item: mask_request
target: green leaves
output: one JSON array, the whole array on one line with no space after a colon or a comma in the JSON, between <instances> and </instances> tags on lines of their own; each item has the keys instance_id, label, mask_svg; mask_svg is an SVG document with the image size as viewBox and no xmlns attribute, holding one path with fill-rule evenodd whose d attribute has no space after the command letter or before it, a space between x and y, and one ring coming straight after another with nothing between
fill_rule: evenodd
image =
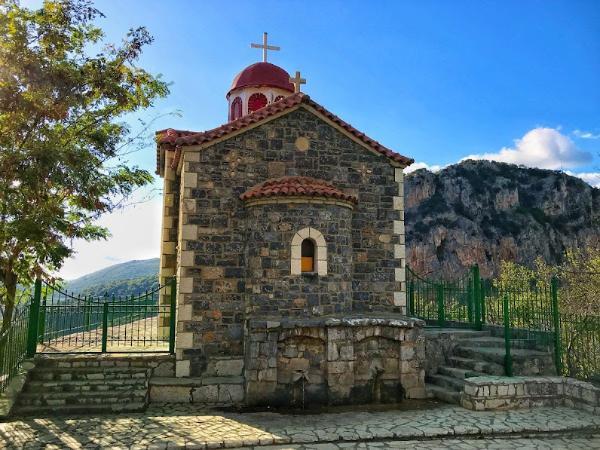
<instances>
[{"instance_id":1,"label":"green leaves","mask_svg":"<svg viewBox=\"0 0 600 450\"><path fill-rule=\"evenodd\" d=\"M105 238L108 232L93 223L98 217L119 207L136 188L152 182L150 172L114 160L136 139L129 136L129 128L122 121L124 115L152 106L153 101L168 94L168 84L136 65L143 49L153 39L144 27L132 29L119 46L107 45L98 55L89 56L87 49L101 41L103 34L93 21L103 15L86 0L45 1L41 10L32 11L21 7L14 0L0 3L0 280L7 279L7 274L17 274L21 283L58 268L71 253L71 240L78 238L91 240Z\"/></svg>"}]
</instances>

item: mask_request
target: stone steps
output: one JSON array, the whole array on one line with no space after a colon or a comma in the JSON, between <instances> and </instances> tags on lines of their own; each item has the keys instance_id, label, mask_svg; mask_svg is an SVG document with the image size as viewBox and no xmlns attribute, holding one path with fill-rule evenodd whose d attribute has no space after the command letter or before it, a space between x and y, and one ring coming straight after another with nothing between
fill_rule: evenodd
<instances>
[{"instance_id":1,"label":"stone steps","mask_svg":"<svg viewBox=\"0 0 600 450\"><path fill-rule=\"evenodd\" d=\"M426 376L426 382L437 385L448 389L453 390L460 392L463 388L465 383L464 378L463 379L451 377L453 376L442 375L438 373Z\"/></svg>"},{"instance_id":2,"label":"stone steps","mask_svg":"<svg viewBox=\"0 0 600 450\"><path fill-rule=\"evenodd\" d=\"M488 331L479 331L468 329L446 328L429 327L425 327L424 332L425 336L431 335L432 336L438 335L451 334L458 339L471 339L491 337L491 333Z\"/></svg>"},{"instance_id":3,"label":"stone steps","mask_svg":"<svg viewBox=\"0 0 600 450\"><path fill-rule=\"evenodd\" d=\"M485 375L493 375L502 376L505 372L504 366L498 364L480 360L460 357L456 356L450 356L449 362L453 368L471 371Z\"/></svg>"},{"instance_id":4,"label":"stone steps","mask_svg":"<svg viewBox=\"0 0 600 450\"><path fill-rule=\"evenodd\" d=\"M62 392L87 392L91 391L124 390L128 390L139 386L146 387L146 379L132 378L134 379L123 378L125 379L105 380L92 380L70 381L29 381L23 391L29 393Z\"/></svg>"},{"instance_id":5,"label":"stone steps","mask_svg":"<svg viewBox=\"0 0 600 450\"><path fill-rule=\"evenodd\" d=\"M505 345L504 339L500 337L495 337L488 336L484 337L478 337L466 339L460 339L461 346L470 347L500 348L504 349ZM537 342L533 339L511 339L511 349L529 349L534 350Z\"/></svg>"},{"instance_id":6,"label":"stone steps","mask_svg":"<svg viewBox=\"0 0 600 450\"><path fill-rule=\"evenodd\" d=\"M28 379L18 398L13 414L22 416L29 415L104 413L144 411L149 401L149 380L151 376L164 361L161 355L157 359L135 356L131 357L119 355L40 355L34 360L35 368L30 371Z\"/></svg>"},{"instance_id":7,"label":"stone steps","mask_svg":"<svg viewBox=\"0 0 600 450\"><path fill-rule=\"evenodd\" d=\"M426 383L426 389L429 395L432 397L447 403L456 404L460 404L462 393L458 391L441 386L434 384Z\"/></svg>"},{"instance_id":8,"label":"stone steps","mask_svg":"<svg viewBox=\"0 0 600 450\"><path fill-rule=\"evenodd\" d=\"M39 369L36 367L35 371L30 375L32 380L43 381L81 381L104 380L141 379L147 378L148 374L148 370L143 368L120 368L108 367L102 368L98 367L72 368L45 368Z\"/></svg>"},{"instance_id":9,"label":"stone steps","mask_svg":"<svg viewBox=\"0 0 600 450\"><path fill-rule=\"evenodd\" d=\"M26 392L21 394L19 398L19 404L25 406L54 406L71 404L72 405L84 405L107 404L122 402L126 400L127 402L132 401L145 402L148 392L145 386L135 388L124 391L112 391L62 392L49 392L45 393L33 392Z\"/></svg>"},{"instance_id":10,"label":"stone steps","mask_svg":"<svg viewBox=\"0 0 600 450\"><path fill-rule=\"evenodd\" d=\"M460 358L454 362L450 357L448 365L442 365L437 368L437 373L426 374L426 387L429 395L442 401L449 403L460 404L462 393L466 378L485 375L488 367L488 363L473 359ZM440 335L445 339L450 339L458 343L459 346L468 345L473 342L493 340L489 331L477 331L465 329L449 329L445 328L436 330L432 329L426 330L425 337Z\"/></svg>"},{"instance_id":11,"label":"stone steps","mask_svg":"<svg viewBox=\"0 0 600 450\"><path fill-rule=\"evenodd\" d=\"M36 406L19 406L11 415L16 417L39 416L70 415L80 415L92 413L97 414L107 414L131 412L143 412L147 406L146 402L126 402L115 404L96 404L92 406L88 405L70 405L70 404L54 406L49 405L44 407Z\"/></svg>"},{"instance_id":12,"label":"stone steps","mask_svg":"<svg viewBox=\"0 0 600 450\"><path fill-rule=\"evenodd\" d=\"M438 373L444 375L452 377L459 379L463 379L480 376L484 376L488 374L482 372L469 369L463 369L465 368L446 366L442 366L438 368Z\"/></svg>"},{"instance_id":13,"label":"stone steps","mask_svg":"<svg viewBox=\"0 0 600 450\"><path fill-rule=\"evenodd\" d=\"M455 350L455 354L462 357L490 362L503 365L505 358L505 352L504 348L494 347L474 347L460 345ZM539 360L544 361L548 360L552 363L552 355L549 353L535 350L525 349L511 349L511 354L514 361Z\"/></svg>"},{"instance_id":14,"label":"stone steps","mask_svg":"<svg viewBox=\"0 0 600 450\"><path fill-rule=\"evenodd\" d=\"M450 339L457 344L451 349L452 354L446 359L446 364L436 367L437 372L426 375L428 393L434 397L446 402L459 403L466 378L491 375L500 376L505 375L505 343L503 338L491 336L489 331L456 330L448 329L430 329L425 331L426 336L441 336L446 339ZM551 353L535 350L535 339L512 339L511 344L511 353L513 361L513 372L518 375L554 375L553 357Z\"/></svg>"}]
</instances>

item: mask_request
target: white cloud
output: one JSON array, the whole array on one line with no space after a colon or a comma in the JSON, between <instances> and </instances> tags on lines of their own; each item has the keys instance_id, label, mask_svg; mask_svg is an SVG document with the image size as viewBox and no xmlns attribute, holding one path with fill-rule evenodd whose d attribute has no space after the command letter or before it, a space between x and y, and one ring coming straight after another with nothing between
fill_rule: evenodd
<instances>
[{"instance_id":1,"label":"white cloud","mask_svg":"<svg viewBox=\"0 0 600 450\"><path fill-rule=\"evenodd\" d=\"M566 171L567 174L573 176L578 177L587 183L596 188L600 188L600 172L587 172L577 173L569 171Z\"/></svg>"},{"instance_id":2,"label":"white cloud","mask_svg":"<svg viewBox=\"0 0 600 450\"><path fill-rule=\"evenodd\" d=\"M494 153L489 153L470 155L462 159L485 159L547 169L556 169L577 167L592 162L592 154L578 149L571 139L553 128L538 127L529 131L521 138L515 140L514 147L505 147Z\"/></svg>"},{"instance_id":3,"label":"white cloud","mask_svg":"<svg viewBox=\"0 0 600 450\"><path fill-rule=\"evenodd\" d=\"M432 172L437 172L444 168L444 166L438 165L428 165L427 163L421 162L417 162L404 169L404 173L407 174L423 168L428 170Z\"/></svg>"},{"instance_id":4,"label":"white cloud","mask_svg":"<svg viewBox=\"0 0 600 450\"><path fill-rule=\"evenodd\" d=\"M577 129L573 131L573 135L579 138L584 139L600 139L600 133L598 134L592 134L594 133L587 131L583 131Z\"/></svg>"},{"instance_id":5,"label":"white cloud","mask_svg":"<svg viewBox=\"0 0 600 450\"><path fill-rule=\"evenodd\" d=\"M59 272L60 276L66 279L73 279L111 265L135 259L145 259L158 257L160 250L160 237L162 198L155 198L146 202L133 205L104 216L97 223L108 228L112 236L105 241L84 242L79 240L74 242L75 254L67 260Z\"/></svg>"}]
</instances>

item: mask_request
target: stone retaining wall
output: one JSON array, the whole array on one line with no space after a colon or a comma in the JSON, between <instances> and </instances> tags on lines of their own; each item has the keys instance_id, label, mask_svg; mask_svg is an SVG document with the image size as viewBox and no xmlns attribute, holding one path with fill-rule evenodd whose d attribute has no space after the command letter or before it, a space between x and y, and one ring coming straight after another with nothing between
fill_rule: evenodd
<instances>
[{"instance_id":1,"label":"stone retaining wall","mask_svg":"<svg viewBox=\"0 0 600 450\"><path fill-rule=\"evenodd\" d=\"M462 398L462 406L468 409L481 411L486 410L504 410L542 406L566 406L587 411L594 414L600 414L600 388L586 382L564 377L490 377L469 378L465 380L464 392Z\"/></svg>"},{"instance_id":2,"label":"stone retaining wall","mask_svg":"<svg viewBox=\"0 0 600 450\"><path fill-rule=\"evenodd\" d=\"M244 377L203 377L199 378L189 377L183 378L159 377L150 379L150 403L157 403L165 402L174 403L186 403L203 404L209 406L219 406L240 405L244 399Z\"/></svg>"}]
</instances>

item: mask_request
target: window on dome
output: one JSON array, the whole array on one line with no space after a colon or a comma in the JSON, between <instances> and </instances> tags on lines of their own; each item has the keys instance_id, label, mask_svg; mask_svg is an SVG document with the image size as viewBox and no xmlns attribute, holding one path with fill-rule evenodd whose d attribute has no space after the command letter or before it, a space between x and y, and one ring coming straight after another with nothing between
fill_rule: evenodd
<instances>
[{"instance_id":1,"label":"window on dome","mask_svg":"<svg viewBox=\"0 0 600 450\"><path fill-rule=\"evenodd\" d=\"M323 235L316 229L310 227L299 230L292 239L291 246L291 266L290 275L300 275L304 274L308 275L315 274L319 276L326 276L328 272L327 269L327 245Z\"/></svg>"},{"instance_id":2,"label":"window on dome","mask_svg":"<svg viewBox=\"0 0 600 450\"><path fill-rule=\"evenodd\" d=\"M248 102L248 112L250 113L255 111L266 106L268 102L267 98L264 94L260 93L254 93L249 97Z\"/></svg>"},{"instance_id":3,"label":"window on dome","mask_svg":"<svg viewBox=\"0 0 600 450\"><path fill-rule=\"evenodd\" d=\"M314 272L315 243L310 239L304 239L301 244L301 272Z\"/></svg>"},{"instance_id":4,"label":"window on dome","mask_svg":"<svg viewBox=\"0 0 600 450\"><path fill-rule=\"evenodd\" d=\"M277 102L285 98L283 97L285 96L280 95L276 97L274 101Z\"/></svg>"},{"instance_id":5,"label":"window on dome","mask_svg":"<svg viewBox=\"0 0 600 450\"><path fill-rule=\"evenodd\" d=\"M235 120L241 117L242 115L242 101L240 97L236 97L231 104L231 109L230 120Z\"/></svg>"}]
</instances>

